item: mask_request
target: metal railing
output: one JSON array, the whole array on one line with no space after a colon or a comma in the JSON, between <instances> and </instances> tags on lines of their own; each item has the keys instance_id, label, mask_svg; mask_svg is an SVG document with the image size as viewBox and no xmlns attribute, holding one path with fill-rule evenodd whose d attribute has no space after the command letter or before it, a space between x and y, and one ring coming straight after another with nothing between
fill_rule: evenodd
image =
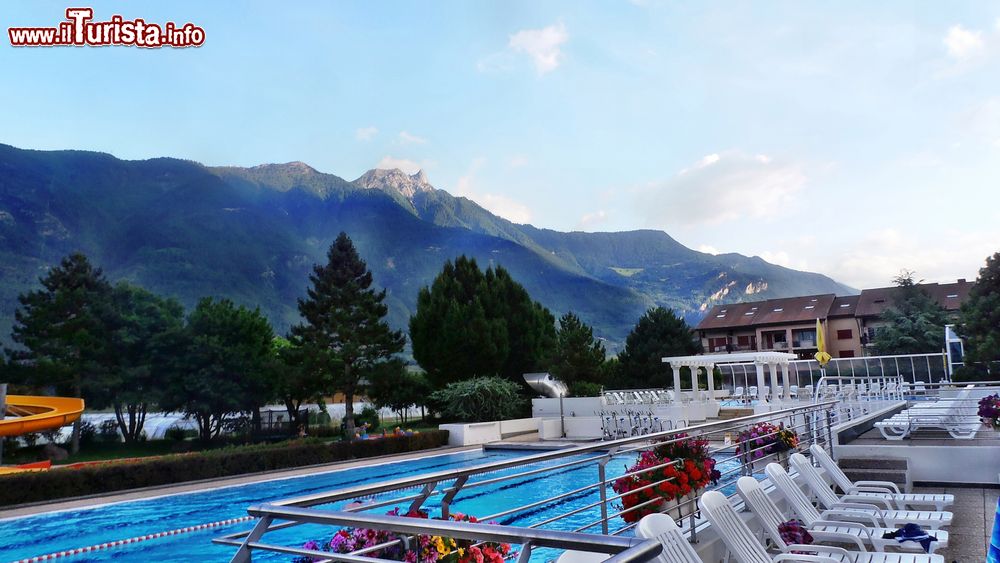
<instances>
[{"instance_id":1,"label":"metal railing","mask_svg":"<svg viewBox=\"0 0 1000 563\"><path fill-rule=\"evenodd\" d=\"M980 441L989 440L993 446L1000 438L1000 434L983 423L978 416L979 402L983 397L1000 392L1000 385L996 382L946 382L932 383L918 382L913 385L903 382L900 393L907 401L907 407L891 416L877 422L875 427L886 440L913 440L950 438L961 441L974 439Z\"/></svg>"},{"instance_id":2,"label":"metal railing","mask_svg":"<svg viewBox=\"0 0 1000 563\"><path fill-rule=\"evenodd\" d=\"M778 459L782 452L771 452L768 447L746 442L737 453L741 432L763 421L798 433L801 449L815 443L830 447L837 400L804 404L760 414L690 426L681 433L669 431L567 448L459 469L437 472L298 497L252 507L248 512L259 519L252 530L230 534L212 541L240 547L234 562L249 561L252 551L258 550L319 557L324 560L372 563L377 560L357 551L346 555L306 550L262 541L266 533L308 523L347 527L366 527L392 531L404 544L408 535L452 533L457 537L479 541L502 541L520 545L522 563L533 547L549 547L617 553L621 561L641 561L652 552L629 551L637 545L617 537L636 526L624 520L629 513L642 510L666 511L656 498L626 508L624 496L676 480L670 476L618 494L613 487L616 481L684 463L682 459L609 477L607 467L612 460L625 460L629 466L644 451L694 438L708 441L708 455L714 459L720 472L718 482L700 490L726 489L738 476L759 473L765 463ZM594 467L596 481L569 484L570 489L519 505L507 506L491 515L476 514L481 522L513 516L582 499L582 505L564 510L523 527L489 526L447 521L455 508L461 503L460 492L474 498L490 486L515 487L523 483L585 467ZM669 508L694 543L703 524L697 505L697 493L677 500ZM370 511L392 507L408 507L407 513L423 509L432 498L437 501L440 521L376 515ZM364 499L335 512L320 506ZM605 546L602 550L580 537L588 535ZM514 473L496 475L511 469Z\"/></svg>"}]
</instances>

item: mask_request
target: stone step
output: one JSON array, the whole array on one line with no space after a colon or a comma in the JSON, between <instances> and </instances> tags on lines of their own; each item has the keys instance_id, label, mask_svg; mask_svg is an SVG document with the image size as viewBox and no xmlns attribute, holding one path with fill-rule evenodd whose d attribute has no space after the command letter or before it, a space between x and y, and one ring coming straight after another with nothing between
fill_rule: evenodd
<instances>
[{"instance_id":1,"label":"stone step","mask_svg":"<svg viewBox=\"0 0 1000 563\"><path fill-rule=\"evenodd\" d=\"M906 459L870 458L846 458L842 457L837 460L838 464L845 472L849 469L856 470L896 470L905 472L908 468L908 463Z\"/></svg>"}]
</instances>

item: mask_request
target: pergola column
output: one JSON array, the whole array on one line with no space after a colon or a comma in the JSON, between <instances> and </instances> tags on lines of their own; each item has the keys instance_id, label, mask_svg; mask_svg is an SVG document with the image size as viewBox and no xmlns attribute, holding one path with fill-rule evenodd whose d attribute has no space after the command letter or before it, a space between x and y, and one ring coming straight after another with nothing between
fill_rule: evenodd
<instances>
[{"instance_id":1,"label":"pergola column","mask_svg":"<svg viewBox=\"0 0 1000 563\"><path fill-rule=\"evenodd\" d=\"M789 364L788 362L783 362L779 365L781 366L783 384L784 392L784 397L786 400L791 398L791 394L790 385L791 387Z\"/></svg>"},{"instance_id":2,"label":"pergola column","mask_svg":"<svg viewBox=\"0 0 1000 563\"><path fill-rule=\"evenodd\" d=\"M691 371L691 389L692 387L691 397L692 401L696 401L700 398L698 397L699 383L699 374L700 368L696 365L690 365L689 367Z\"/></svg>"},{"instance_id":3,"label":"pergola column","mask_svg":"<svg viewBox=\"0 0 1000 563\"><path fill-rule=\"evenodd\" d=\"M778 389L777 364L772 362L768 364L770 375L770 382L771 396L777 400L779 394Z\"/></svg>"},{"instance_id":4,"label":"pergola column","mask_svg":"<svg viewBox=\"0 0 1000 563\"><path fill-rule=\"evenodd\" d=\"M709 395L709 400L714 401L715 399L714 372L715 364L707 364L706 367L707 384Z\"/></svg>"},{"instance_id":5,"label":"pergola column","mask_svg":"<svg viewBox=\"0 0 1000 563\"><path fill-rule=\"evenodd\" d=\"M678 365L671 364L672 371L673 375L673 385L675 400L679 402L682 400L681 394L680 371L680 366Z\"/></svg>"},{"instance_id":6,"label":"pergola column","mask_svg":"<svg viewBox=\"0 0 1000 563\"><path fill-rule=\"evenodd\" d=\"M760 403L767 403L764 393L765 382L764 369L764 364L755 362L756 376L757 382L758 396L757 398Z\"/></svg>"}]
</instances>

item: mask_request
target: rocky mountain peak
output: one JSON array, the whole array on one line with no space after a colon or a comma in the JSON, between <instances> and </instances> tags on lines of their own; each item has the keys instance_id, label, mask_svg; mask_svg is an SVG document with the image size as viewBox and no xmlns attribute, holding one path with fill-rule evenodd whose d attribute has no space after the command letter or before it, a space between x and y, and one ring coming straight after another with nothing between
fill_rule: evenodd
<instances>
[{"instance_id":1,"label":"rocky mountain peak","mask_svg":"<svg viewBox=\"0 0 1000 563\"><path fill-rule=\"evenodd\" d=\"M371 169L353 182L365 189L378 189L384 191L396 191L411 201L417 192L427 192L436 189L428 182L426 174L422 169L411 175L397 168L392 169Z\"/></svg>"}]
</instances>

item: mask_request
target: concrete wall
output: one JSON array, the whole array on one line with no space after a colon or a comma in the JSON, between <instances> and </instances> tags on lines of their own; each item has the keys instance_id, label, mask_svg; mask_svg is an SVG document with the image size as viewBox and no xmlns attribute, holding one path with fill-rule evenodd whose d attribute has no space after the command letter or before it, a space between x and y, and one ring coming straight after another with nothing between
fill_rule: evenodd
<instances>
[{"instance_id":1,"label":"concrete wall","mask_svg":"<svg viewBox=\"0 0 1000 563\"><path fill-rule=\"evenodd\" d=\"M449 445L454 446L477 445L492 442L500 441L501 437L500 422L481 422L483 423L459 424L445 424L439 425L440 429L449 431Z\"/></svg>"},{"instance_id":2,"label":"concrete wall","mask_svg":"<svg viewBox=\"0 0 1000 563\"><path fill-rule=\"evenodd\" d=\"M571 397L562 399L563 403L563 412L565 416L595 416L595 412L608 408L603 397ZM534 398L532 402L532 417L560 417L560 398Z\"/></svg>"}]
</instances>

